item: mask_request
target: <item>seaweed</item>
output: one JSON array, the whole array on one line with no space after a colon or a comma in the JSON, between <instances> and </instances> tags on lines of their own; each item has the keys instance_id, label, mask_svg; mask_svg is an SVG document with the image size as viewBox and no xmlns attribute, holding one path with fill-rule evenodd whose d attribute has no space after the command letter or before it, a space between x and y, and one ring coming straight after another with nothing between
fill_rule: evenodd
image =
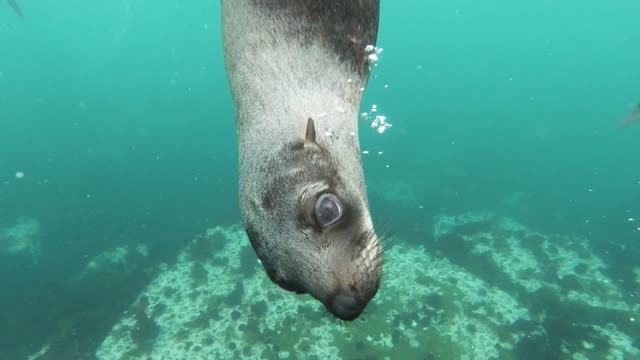
<instances>
[{"instance_id":1,"label":"seaweed","mask_svg":"<svg viewBox=\"0 0 640 360\"><path fill-rule=\"evenodd\" d=\"M198 262L194 262L191 268L191 273L190 271L191 279L195 287L199 287L205 285L208 280L208 272L206 268L202 264Z\"/></svg>"},{"instance_id":2,"label":"seaweed","mask_svg":"<svg viewBox=\"0 0 640 360\"><path fill-rule=\"evenodd\" d=\"M133 311L134 312L133 316L136 322L135 326L131 331L131 337L139 350L144 353L147 353L151 351L154 342L159 333L159 328L155 321L145 314L148 306L149 306L149 301L144 295L134 304Z\"/></svg>"},{"instance_id":3,"label":"seaweed","mask_svg":"<svg viewBox=\"0 0 640 360\"><path fill-rule=\"evenodd\" d=\"M221 251L224 247L226 239L220 232L214 232L207 236L198 236L193 239L188 249L188 256L193 260L202 262L210 260L214 254Z\"/></svg>"},{"instance_id":4,"label":"seaweed","mask_svg":"<svg viewBox=\"0 0 640 360\"><path fill-rule=\"evenodd\" d=\"M242 301L244 293L244 288L242 284L238 283L235 287L224 299L224 303L230 306L235 306L242 303Z\"/></svg>"},{"instance_id":5,"label":"seaweed","mask_svg":"<svg viewBox=\"0 0 640 360\"><path fill-rule=\"evenodd\" d=\"M256 268L257 258L255 253L252 247L248 246L244 246L241 251L239 255L241 264L240 266L240 270L243 276L248 277L252 276L256 272Z\"/></svg>"}]
</instances>

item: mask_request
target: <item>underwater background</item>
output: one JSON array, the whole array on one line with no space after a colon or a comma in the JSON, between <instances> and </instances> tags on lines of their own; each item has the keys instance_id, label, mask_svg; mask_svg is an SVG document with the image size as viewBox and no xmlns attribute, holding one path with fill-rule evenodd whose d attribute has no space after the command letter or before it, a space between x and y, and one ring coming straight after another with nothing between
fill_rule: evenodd
<instances>
[{"instance_id":1,"label":"underwater background","mask_svg":"<svg viewBox=\"0 0 640 360\"><path fill-rule=\"evenodd\" d=\"M39 2L21 0L23 19L14 13L6 0L0 2L0 359L234 359L239 358L364 359L640 359L640 126L616 127L640 98L640 1L454 1L382 0L378 47L385 48L373 72L361 107L369 116L359 120L366 180L374 221L393 233L397 244L387 253L382 287L361 318L346 325L335 320L313 299L284 293L267 279L240 227L234 111L223 63L219 1L175 1ZM373 106L392 126L382 133L371 127Z\"/></svg>"}]
</instances>

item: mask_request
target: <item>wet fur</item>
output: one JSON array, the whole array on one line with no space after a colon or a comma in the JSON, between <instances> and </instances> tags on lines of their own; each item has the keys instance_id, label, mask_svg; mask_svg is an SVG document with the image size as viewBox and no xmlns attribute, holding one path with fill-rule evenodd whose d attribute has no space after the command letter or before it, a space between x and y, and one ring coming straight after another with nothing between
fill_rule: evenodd
<instances>
[{"instance_id":1,"label":"wet fur","mask_svg":"<svg viewBox=\"0 0 640 360\"><path fill-rule=\"evenodd\" d=\"M240 164L240 204L244 225L249 238L269 277L283 288L300 293L308 293L327 305L338 291L348 289L358 296L358 300L367 303L376 293L380 284L381 249L370 217L359 150L357 122L362 90L368 81L369 67L365 46L374 44L377 37L379 1L353 0L222 0L225 61L236 108ZM345 210L345 217L337 224L323 230L313 219L313 206L318 195L328 191L338 196ZM313 127L314 139L309 139L309 122Z\"/></svg>"}]
</instances>

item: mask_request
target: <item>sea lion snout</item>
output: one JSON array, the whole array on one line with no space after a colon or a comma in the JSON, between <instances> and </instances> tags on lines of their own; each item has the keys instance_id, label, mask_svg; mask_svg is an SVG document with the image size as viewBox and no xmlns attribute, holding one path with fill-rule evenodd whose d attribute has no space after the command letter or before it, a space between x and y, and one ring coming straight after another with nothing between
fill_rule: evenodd
<instances>
[{"instance_id":1,"label":"sea lion snout","mask_svg":"<svg viewBox=\"0 0 640 360\"><path fill-rule=\"evenodd\" d=\"M367 231L358 236L354 241L348 242L348 247L337 250L344 256L333 256L333 287L319 297L329 312L341 320L350 321L360 316L379 289L381 276L380 242L372 231Z\"/></svg>"},{"instance_id":2,"label":"sea lion snout","mask_svg":"<svg viewBox=\"0 0 640 360\"><path fill-rule=\"evenodd\" d=\"M367 302L358 301L351 291L345 291L336 294L326 306L328 311L341 320L351 321L358 317L363 311L367 304Z\"/></svg>"}]
</instances>

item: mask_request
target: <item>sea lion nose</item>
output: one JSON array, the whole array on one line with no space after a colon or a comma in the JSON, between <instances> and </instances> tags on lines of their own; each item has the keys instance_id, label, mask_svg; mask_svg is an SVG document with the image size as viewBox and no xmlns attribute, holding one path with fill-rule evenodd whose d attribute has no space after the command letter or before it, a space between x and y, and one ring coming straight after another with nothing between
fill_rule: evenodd
<instances>
[{"instance_id":1,"label":"sea lion nose","mask_svg":"<svg viewBox=\"0 0 640 360\"><path fill-rule=\"evenodd\" d=\"M330 312L342 320L351 321L358 317L363 311L365 306L356 300L356 298L349 293L338 293L334 298L330 306Z\"/></svg>"}]
</instances>

